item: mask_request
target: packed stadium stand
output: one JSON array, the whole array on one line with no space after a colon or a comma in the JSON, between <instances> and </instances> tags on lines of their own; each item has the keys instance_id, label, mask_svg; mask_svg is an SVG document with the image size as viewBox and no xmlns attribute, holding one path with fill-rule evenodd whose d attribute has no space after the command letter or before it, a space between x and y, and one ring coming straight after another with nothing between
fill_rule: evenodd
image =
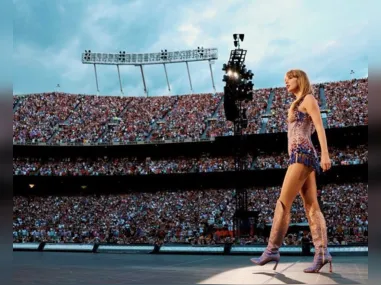
<instances>
[{"instance_id":1,"label":"packed stadium stand","mask_svg":"<svg viewBox=\"0 0 381 285\"><path fill-rule=\"evenodd\" d=\"M52 92L13 97L13 139L14 147L13 170L15 190L13 213L13 239L14 243L42 241L50 242L109 243L125 244L162 242L168 243L215 244L232 240L235 189L231 185L204 187L208 179L208 185L242 176L231 176L235 168L230 139L233 134L233 124L225 120L223 93L152 97L95 96ZM333 166L332 174L323 177L324 183L319 184L319 201L326 217L330 244L368 243L368 208L367 179L364 175L368 160L367 138L362 135L368 124L367 100L368 78L347 81L320 83L312 87L322 109L328 115L322 118L330 139L328 143ZM243 156L248 186L250 210L260 211L259 218L250 235L239 240L241 244L266 243L271 219L280 188L280 180L261 182L280 170L282 178L287 165L287 158L285 139L287 110L293 98L282 87L256 90L252 101L247 103L248 126L244 132L250 140L258 142ZM284 242L285 245L299 245L308 226L300 196L293 204L291 223L301 225L295 230L291 230ZM93 188L86 192L84 186L79 190L78 185L88 185L98 177L114 178L124 191L115 193L112 185L93 182L103 189L102 194ZM134 176L143 189L132 188ZM39 192L39 186L49 188L49 195ZM59 188L65 189L65 196L54 192ZM149 185L151 191L143 191L144 185ZM187 138L195 142L183 143ZM193 183L184 188L188 180ZM193 184L201 187L192 189ZM169 139L173 146L166 144Z\"/></svg>"},{"instance_id":2,"label":"packed stadium stand","mask_svg":"<svg viewBox=\"0 0 381 285\"><path fill-rule=\"evenodd\" d=\"M56 242L83 242L87 243L112 241L117 243L127 244L135 242L148 242L153 243L158 237L167 242L189 242L193 244L210 244L224 242L227 236L232 236L233 223L232 218L235 208L233 199L235 190L227 189L221 190L209 189L205 191L188 191L176 192L164 191L152 193L141 193L137 192L123 195L113 195L66 197L14 197L14 228L13 236L14 242L33 242L37 241ZM367 185L362 183L337 185L330 184L321 189L323 209L326 217L330 244L343 244L357 242L366 242L368 234L367 191ZM262 210L258 222L258 230L255 236L244 240L247 242L265 242L264 231L265 225L270 222L281 187L272 187L265 189L249 189L249 207L253 210ZM307 222L302 202L299 197L294 203L292 211L291 223L300 223ZM300 244L300 234L295 232L291 238L284 241L286 245Z\"/></svg>"},{"instance_id":3,"label":"packed stadium stand","mask_svg":"<svg viewBox=\"0 0 381 285\"><path fill-rule=\"evenodd\" d=\"M196 138L233 135L231 122L227 122L224 117L223 94L199 94L176 96L171 97L167 96L147 98L143 97L92 96L88 95L68 94L53 92L49 93L14 96L13 143L69 143L102 142L106 143L115 142L148 141L173 139ZM367 99L368 87L368 79L353 80L314 85L315 96L319 99L321 107L328 110L328 126L333 128L362 125L368 125ZM247 104L249 125L244 134L272 133L286 132L286 121L284 116L293 97L287 93L285 88L256 90L252 101ZM263 115L267 115L268 121L262 119Z\"/></svg>"},{"instance_id":4,"label":"packed stadium stand","mask_svg":"<svg viewBox=\"0 0 381 285\"><path fill-rule=\"evenodd\" d=\"M13 175L67 176L68 175L76 176L121 175L133 175L183 173L214 172L234 171L234 157L230 156L220 157L212 157L205 154L199 157L185 158L170 158L154 160L148 157L144 158L130 157L116 157L118 158L99 157L95 159L78 157L74 158L51 158L44 161L40 158L14 158L13 167ZM333 165L346 165L365 164L368 160L368 151L366 145L361 145L354 148L347 147L342 149L336 148L331 148L331 159ZM287 168L287 163L288 157L286 152L279 154L276 153L260 155L254 159L248 154L244 159L247 169L274 169Z\"/></svg>"}]
</instances>

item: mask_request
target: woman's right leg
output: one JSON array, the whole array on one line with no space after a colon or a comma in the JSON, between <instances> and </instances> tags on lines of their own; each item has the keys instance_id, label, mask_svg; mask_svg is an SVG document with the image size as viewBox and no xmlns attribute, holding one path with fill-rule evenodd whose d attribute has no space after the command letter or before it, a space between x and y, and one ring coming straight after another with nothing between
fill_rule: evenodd
<instances>
[{"instance_id":1,"label":"woman's right leg","mask_svg":"<svg viewBox=\"0 0 381 285\"><path fill-rule=\"evenodd\" d=\"M280 196L276 204L269 241L266 249L260 258L252 258L251 261L257 265L264 265L271 261L275 261L276 263L274 269L275 270L280 259L279 250L282 244L288 229L290 220L290 212L292 204L312 170L303 164L296 163L289 166L283 183Z\"/></svg>"},{"instance_id":2,"label":"woman's right leg","mask_svg":"<svg viewBox=\"0 0 381 285\"><path fill-rule=\"evenodd\" d=\"M315 249L315 254L314 261L313 265L303 271L306 273L317 273L325 264L330 263L330 272L332 272L332 258L328 251L327 246L328 246L327 231L325 219L321 211L317 198L317 192L316 179L315 172L312 172L307 179L300 192L304 205L305 210L309 224L314 245Z\"/></svg>"}]
</instances>

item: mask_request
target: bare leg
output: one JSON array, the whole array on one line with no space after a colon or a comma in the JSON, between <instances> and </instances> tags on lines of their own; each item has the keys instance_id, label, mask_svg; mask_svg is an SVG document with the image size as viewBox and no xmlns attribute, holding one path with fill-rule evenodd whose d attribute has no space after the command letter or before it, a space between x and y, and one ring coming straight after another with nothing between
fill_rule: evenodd
<instances>
[{"instance_id":1,"label":"bare leg","mask_svg":"<svg viewBox=\"0 0 381 285\"><path fill-rule=\"evenodd\" d=\"M293 202L312 170L312 169L302 164L296 163L289 166L282 187L281 193L276 205L268 246L260 258L252 258L251 261L255 264L260 265L264 265L271 261L275 261L276 263L273 270L275 270L280 259L279 250L281 246L288 229L290 220L290 210Z\"/></svg>"},{"instance_id":2,"label":"bare leg","mask_svg":"<svg viewBox=\"0 0 381 285\"><path fill-rule=\"evenodd\" d=\"M301 197L303 201L307 216L307 218L309 218L308 214L310 210L316 211L320 211L320 207L317 198L317 188L316 183L315 172L311 172L307 179L306 180L300 191Z\"/></svg>"},{"instance_id":3,"label":"bare leg","mask_svg":"<svg viewBox=\"0 0 381 285\"><path fill-rule=\"evenodd\" d=\"M293 202L312 171L312 169L302 164L296 163L291 165L290 165L287 171L282 187L279 199L277 200L281 201L285 208L286 212L290 212Z\"/></svg>"},{"instance_id":4,"label":"bare leg","mask_svg":"<svg viewBox=\"0 0 381 285\"><path fill-rule=\"evenodd\" d=\"M327 246L328 242L327 235L326 223L323 215L320 209L317 198L317 190L315 172L312 172L307 179L300 192L304 205L312 236L315 249L315 253L314 262L312 266L304 270L305 273L317 273L325 264L330 263L330 272L332 272L332 258L328 251Z\"/></svg>"}]
</instances>

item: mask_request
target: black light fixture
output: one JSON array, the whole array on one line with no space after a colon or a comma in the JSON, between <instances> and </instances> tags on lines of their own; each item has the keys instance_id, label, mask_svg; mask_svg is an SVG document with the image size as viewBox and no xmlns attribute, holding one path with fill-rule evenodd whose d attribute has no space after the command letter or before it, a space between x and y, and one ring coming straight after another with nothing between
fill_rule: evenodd
<instances>
[{"instance_id":1,"label":"black light fixture","mask_svg":"<svg viewBox=\"0 0 381 285\"><path fill-rule=\"evenodd\" d=\"M204 54L204 48L203 47L199 48L201 47L196 48L198 49L198 53L199 53L202 58Z\"/></svg>"},{"instance_id":2,"label":"black light fixture","mask_svg":"<svg viewBox=\"0 0 381 285\"><path fill-rule=\"evenodd\" d=\"M233 34L234 44L234 46L240 48L239 44L240 40L242 42L244 39L244 34Z\"/></svg>"},{"instance_id":3,"label":"black light fixture","mask_svg":"<svg viewBox=\"0 0 381 285\"><path fill-rule=\"evenodd\" d=\"M167 49L163 50L165 51L161 50L161 58L162 60L166 60L168 58L168 54Z\"/></svg>"},{"instance_id":4,"label":"black light fixture","mask_svg":"<svg viewBox=\"0 0 381 285\"><path fill-rule=\"evenodd\" d=\"M85 50L85 53L84 58L86 61L90 61L91 51L92 50Z\"/></svg>"},{"instance_id":5,"label":"black light fixture","mask_svg":"<svg viewBox=\"0 0 381 285\"><path fill-rule=\"evenodd\" d=\"M126 52L124 51L120 51L119 54L119 58L118 56L119 60L119 61L124 62L125 62L126 58L125 60L126 54Z\"/></svg>"},{"instance_id":6,"label":"black light fixture","mask_svg":"<svg viewBox=\"0 0 381 285\"><path fill-rule=\"evenodd\" d=\"M233 34L235 49L231 51L228 63L223 64L222 70L225 71L222 81L226 83L224 90L224 99L225 115L227 120L233 122L240 118L240 114L242 106L240 102L245 101L245 102L253 100L253 89L254 85L252 81L254 75L250 69L249 71L245 63L245 59L247 50L240 49L240 43L244 38L244 34Z\"/></svg>"}]
</instances>

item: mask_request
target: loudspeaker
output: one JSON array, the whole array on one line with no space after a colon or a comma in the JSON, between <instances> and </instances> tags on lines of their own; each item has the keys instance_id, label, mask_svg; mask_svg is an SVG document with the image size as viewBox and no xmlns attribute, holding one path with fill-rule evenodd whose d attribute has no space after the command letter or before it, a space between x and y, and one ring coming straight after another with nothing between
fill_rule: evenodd
<instances>
[{"instance_id":1,"label":"loudspeaker","mask_svg":"<svg viewBox=\"0 0 381 285\"><path fill-rule=\"evenodd\" d=\"M226 120L234 123L235 119L237 119L239 116L239 112L238 108L235 103L235 101L233 97L233 95L230 90L230 88L225 86L224 89L224 108Z\"/></svg>"}]
</instances>

